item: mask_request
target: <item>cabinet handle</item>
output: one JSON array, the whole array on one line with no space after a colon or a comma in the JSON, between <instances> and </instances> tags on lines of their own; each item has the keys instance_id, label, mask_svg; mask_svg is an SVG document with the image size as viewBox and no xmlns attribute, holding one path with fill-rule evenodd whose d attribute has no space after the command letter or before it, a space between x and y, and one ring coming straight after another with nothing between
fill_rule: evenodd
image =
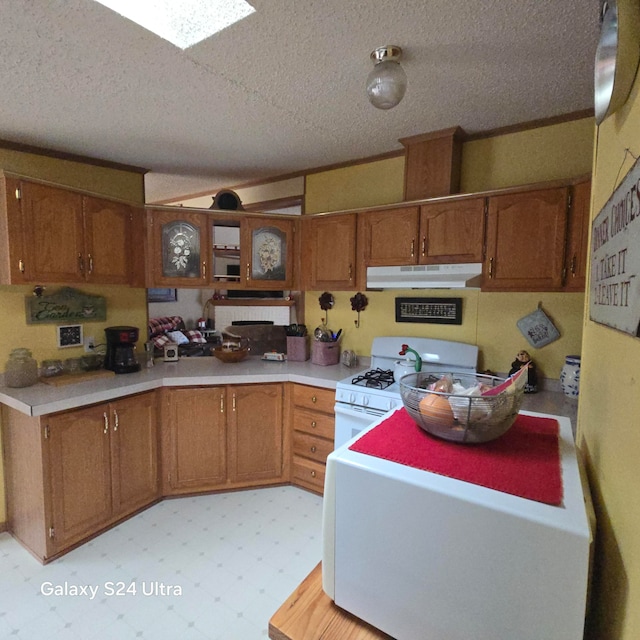
<instances>
[{"instance_id":1,"label":"cabinet handle","mask_svg":"<svg viewBox=\"0 0 640 640\"><path fill-rule=\"evenodd\" d=\"M570 270L573 277L576 273L576 270L577 256L574 254L571 260Z\"/></svg>"},{"instance_id":2,"label":"cabinet handle","mask_svg":"<svg viewBox=\"0 0 640 640\"><path fill-rule=\"evenodd\" d=\"M203 261L202 264L202 273L203 279L206 279L206 261Z\"/></svg>"},{"instance_id":3,"label":"cabinet handle","mask_svg":"<svg viewBox=\"0 0 640 640\"><path fill-rule=\"evenodd\" d=\"M311 453L315 453L317 451L317 447L314 445L313 444L310 448Z\"/></svg>"},{"instance_id":4,"label":"cabinet handle","mask_svg":"<svg viewBox=\"0 0 640 640\"><path fill-rule=\"evenodd\" d=\"M119 423L119 419L118 414L116 410L113 411L114 421L114 429L113 427L114 432L118 430Z\"/></svg>"},{"instance_id":5,"label":"cabinet handle","mask_svg":"<svg viewBox=\"0 0 640 640\"><path fill-rule=\"evenodd\" d=\"M105 412L104 411L103 416L104 424L103 433L106 434L108 433L109 426L109 422L107 413Z\"/></svg>"},{"instance_id":6,"label":"cabinet handle","mask_svg":"<svg viewBox=\"0 0 640 640\"><path fill-rule=\"evenodd\" d=\"M421 248L422 256L424 256L426 255L427 245L427 241L426 236L423 236L422 241L422 246Z\"/></svg>"},{"instance_id":7,"label":"cabinet handle","mask_svg":"<svg viewBox=\"0 0 640 640\"><path fill-rule=\"evenodd\" d=\"M224 395L225 394L221 393L220 398L220 412L223 413L224 413Z\"/></svg>"},{"instance_id":8,"label":"cabinet handle","mask_svg":"<svg viewBox=\"0 0 640 640\"><path fill-rule=\"evenodd\" d=\"M410 256L413 258L415 254L415 238L411 240Z\"/></svg>"},{"instance_id":9,"label":"cabinet handle","mask_svg":"<svg viewBox=\"0 0 640 640\"><path fill-rule=\"evenodd\" d=\"M311 477L315 478L316 476L316 472L317 471L313 470L309 473L311 473Z\"/></svg>"},{"instance_id":10,"label":"cabinet handle","mask_svg":"<svg viewBox=\"0 0 640 640\"><path fill-rule=\"evenodd\" d=\"M232 411L236 412L236 396L235 391L232 395Z\"/></svg>"},{"instance_id":11,"label":"cabinet handle","mask_svg":"<svg viewBox=\"0 0 640 640\"><path fill-rule=\"evenodd\" d=\"M311 423L311 427L316 429L317 423L314 419Z\"/></svg>"},{"instance_id":12,"label":"cabinet handle","mask_svg":"<svg viewBox=\"0 0 640 640\"><path fill-rule=\"evenodd\" d=\"M83 257L81 253L78 253L78 267L80 272L84 272L84 261Z\"/></svg>"},{"instance_id":13,"label":"cabinet handle","mask_svg":"<svg viewBox=\"0 0 640 640\"><path fill-rule=\"evenodd\" d=\"M490 279L493 278L493 272L494 258L490 258L489 263L489 277Z\"/></svg>"},{"instance_id":14,"label":"cabinet handle","mask_svg":"<svg viewBox=\"0 0 640 640\"><path fill-rule=\"evenodd\" d=\"M246 268L246 281L248 282L250 279L250 265L251 264L247 263Z\"/></svg>"},{"instance_id":15,"label":"cabinet handle","mask_svg":"<svg viewBox=\"0 0 640 640\"><path fill-rule=\"evenodd\" d=\"M317 401L317 400L316 396L312 396L311 400L314 405Z\"/></svg>"},{"instance_id":16,"label":"cabinet handle","mask_svg":"<svg viewBox=\"0 0 640 640\"><path fill-rule=\"evenodd\" d=\"M349 280L350 282L353 278L353 267L351 263L349 266Z\"/></svg>"},{"instance_id":17,"label":"cabinet handle","mask_svg":"<svg viewBox=\"0 0 640 640\"><path fill-rule=\"evenodd\" d=\"M88 254L88 265L89 269L88 272L89 274L93 273L93 258L91 254Z\"/></svg>"},{"instance_id":18,"label":"cabinet handle","mask_svg":"<svg viewBox=\"0 0 640 640\"><path fill-rule=\"evenodd\" d=\"M25 265L23 260L21 258L18 262L19 271L22 273L26 272L25 271Z\"/></svg>"}]
</instances>

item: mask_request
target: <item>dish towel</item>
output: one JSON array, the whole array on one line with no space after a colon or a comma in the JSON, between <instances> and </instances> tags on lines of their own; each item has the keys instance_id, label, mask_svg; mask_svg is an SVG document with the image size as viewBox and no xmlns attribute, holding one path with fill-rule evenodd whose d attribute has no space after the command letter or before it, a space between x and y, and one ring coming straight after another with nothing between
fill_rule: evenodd
<instances>
[{"instance_id":1,"label":"dish towel","mask_svg":"<svg viewBox=\"0 0 640 640\"><path fill-rule=\"evenodd\" d=\"M399 408L387 419L357 440L350 448L351 450L518 496L556 506L562 505L563 492L559 445L559 426L556 420L519 414L510 430L496 440L479 444L461 444L438 439L426 433L413 421L404 408Z\"/></svg>"}]
</instances>

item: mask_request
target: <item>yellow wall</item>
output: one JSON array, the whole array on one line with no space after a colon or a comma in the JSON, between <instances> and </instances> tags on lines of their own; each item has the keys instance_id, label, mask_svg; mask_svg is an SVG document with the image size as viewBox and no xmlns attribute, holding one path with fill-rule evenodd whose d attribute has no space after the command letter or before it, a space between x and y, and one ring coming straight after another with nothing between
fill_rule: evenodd
<instances>
[{"instance_id":1,"label":"yellow wall","mask_svg":"<svg viewBox=\"0 0 640 640\"><path fill-rule=\"evenodd\" d=\"M596 559L588 639L593 640L635 640L640 637L640 501L637 496L640 485L640 402L638 368L637 363L640 358L640 340L590 321L586 313L583 332L580 402L578 421L578 443L585 456L597 517ZM599 212L611 195L615 185L623 180L633 163L633 158L624 155L627 147L636 157L640 155L640 80L636 78L635 86L626 105L602 124L597 133L593 175L592 218Z\"/></svg>"},{"instance_id":2,"label":"yellow wall","mask_svg":"<svg viewBox=\"0 0 640 640\"><path fill-rule=\"evenodd\" d=\"M5 171L52 182L59 185L82 190L105 196L137 203L144 203L144 178L142 173L134 173L119 169L94 166L68 160L60 160L46 156L9 150L0 148L0 168Z\"/></svg>"},{"instance_id":3,"label":"yellow wall","mask_svg":"<svg viewBox=\"0 0 640 640\"><path fill-rule=\"evenodd\" d=\"M471 291L407 291L366 292L370 304L362 316L361 328L356 330L349 300L353 293L332 292L337 300L334 309L329 312L329 324L334 331L343 327L342 348L355 350L359 355L369 356L374 335L413 335L453 340L478 344L480 348L479 367L507 373L517 352L523 348L528 350L544 377L558 379L565 355L580 354L584 294L540 293L520 294ZM594 121L591 117L578 120L463 144L463 160L461 180L463 191L480 191L507 186L580 176L591 172ZM307 213L354 208L402 201L404 157L360 165L307 175L305 205ZM395 323L394 299L398 296L464 297L463 326ZM539 301L560 331L561 339L541 349L531 348L516 326L516 321L534 311ZM306 323L314 329L322 316L318 301L321 292L308 292L305 299Z\"/></svg>"},{"instance_id":4,"label":"yellow wall","mask_svg":"<svg viewBox=\"0 0 640 640\"><path fill-rule=\"evenodd\" d=\"M76 162L56 160L48 157L0 149L0 169L115 198L142 203L144 199L142 175L114 169L85 165ZM83 348L73 348L57 349L56 324L36 325L27 325L25 318L25 296L32 295L33 286L0 286L0 326L5 328L6 338L0 342L0 370L4 371L6 361L10 350L17 347L26 347L32 350L33 356L39 363L44 359L77 357L84 354ZM83 330L86 336L94 336L97 344L104 342L104 327L123 324L137 326L146 331L147 317L146 290L123 287L85 286L80 285L75 287L85 293L105 296L107 304L107 321L103 323L84 323ZM0 455L0 524L6 520L3 461ZM60 287L48 284L46 293L55 292Z\"/></svg>"}]
</instances>

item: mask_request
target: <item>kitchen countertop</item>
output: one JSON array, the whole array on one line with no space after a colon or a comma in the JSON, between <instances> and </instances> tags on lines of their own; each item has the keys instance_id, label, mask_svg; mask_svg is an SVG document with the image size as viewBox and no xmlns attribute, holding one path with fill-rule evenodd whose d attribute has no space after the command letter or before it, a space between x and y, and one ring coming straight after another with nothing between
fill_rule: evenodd
<instances>
[{"instance_id":1,"label":"kitchen countertop","mask_svg":"<svg viewBox=\"0 0 640 640\"><path fill-rule=\"evenodd\" d=\"M303 362L290 362L264 361L258 355L233 364L223 363L215 358L183 358L176 362L165 362L157 359L154 367L136 373L116 375L111 378L104 378L56 387L39 382L34 386L23 388L0 387L0 402L28 415L39 416L112 400L122 397L163 387L289 382L310 385L334 390L337 382L367 368L369 364L369 358L359 358L358 367L350 368L341 364L326 366L313 364L310 360ZM575 431L577 401L554 391L541 391L536 394L525 395L522 409L544 413L566 416L570 418Z\"/></svg>"}]
</instances>

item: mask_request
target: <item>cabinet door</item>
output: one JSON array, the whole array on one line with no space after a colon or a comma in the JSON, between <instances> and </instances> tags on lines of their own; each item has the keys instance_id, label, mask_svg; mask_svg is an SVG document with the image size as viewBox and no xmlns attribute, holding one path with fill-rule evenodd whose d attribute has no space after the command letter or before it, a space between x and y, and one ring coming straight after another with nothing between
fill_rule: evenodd
<instances>
[{"instance_id":1,"label":"cabinet door","mask_svg":"<svg viewBox=\"0 0 640 640\"><path fill-rule=\"evenodd\" d=\"M421 206L420 236L420 252L419 263L426 264L480 263L483 258L485 210L485 198L475 198L474 199L425 204Z\"/></svg>"},{"instance_id":2,"label":"cabinet door","mask_svg":"<svg viewBox=\"0 0 640 640\"><path fill-rule=\"evenodd\" d=\"M591 180L572 186L572 202L569 214L569 219L566 256L564 290L569 291L584 291L586 284L586 275L588 260L588 237L590 222L590 208Z\"/></svg>"},{"instance_id":3,"label":"cabinet door","mask_svg":"<svg viewBox=\"0 0 640 640\"><path fill-rule=\"evenodd\" d=\"M158 495L157 440L156 394L151 392L146 394L131 397L110 404L110 417L114 516L122 516L146 505L153 501Z\"/></svg>"},{"instance_id":4,"label":"cabinet door","mask_svg":"<svg viewBox=\"0 0 640 640\"><path fill-rule=\"evenodd\" d=\"M31 282L75 283L84 281L86 265L84 252L82 198L80 194L65 190L35 183L21 182L21 196L24 227L25 271L26 279Z\"/></svg>"},{"instance_id":5,"label":"cabinet door","mask_svg":"<svg viewBox=\"0 0 640 640\"><path fill-rule=\"evenodd\" d=\"M293 280L292 268L293 264L293 221L270 218L249 218L244 221L244 229L242 247L244 254L244 283L247 288L258 289L276 290L291 289Z\"/></svg>"},{"instance_id":6,"label":"cabinet door","mask_svg":"<svg viewBox=\"0 0 640 640\"><path fill-rule=\"evenodd\" d=\"M304 220L303 233L303 254L302 259L306 274L305 278L308 289L347 290L356 288L356 214L342 214Z\"/></svg>"},{"instance_id":7,"label":"cabinet door","mask_svg":"<svg viewBox=\"0 0 640 640\"><path fill-rule=\"evenodd\" d=\"M48 420L49 465L51 482L51 506L54 547L58 551L90 535L101 528L110 518L112 511L110 436L108 425L108 405L100 405L86 409L72 411L68 413L52 416Z\"/></svg>"},{"instance_id":8,"label":"cabinet door","mask_svg":"<svg viewBox=\"0 0 640 640\"><path fill-rule=\"evenodd\" d=\"M529 192L508 194L490 197L487 225L487 246L484 270L483 290L505 291L509 290L528 291L559 290L562 286L562 280L567 214L568 188L553 188Z\"/></svg>"},{"instance_id":9,"label":"cabinet door","mask_svg":"<svg viewBox=\"0 0 640 640\"><path fill-rule=\"evenodd\" d=\"M358 214L358 241L363 243L364 258L366 266L380 266L411 265L417 263L419 249L418 244L419 212L418 207L388 209L377 211L365 212Z\"/></svg>"},{"instance_id":10,"label":"cabinet door","mask_svg":"<svg viewBox=\"0 0 640 640\"><path fill-rule=\"evenodd\" d=\"M83 197L84 214L85 262L86 278L88 282L103 284L128 284L131 279L132 250L134 250L131 229L132 209L124 204L91 197Z\"/></svg>"},{"instance_id":11,"label":"cabinet door","mask_svg":"<svg viewBox=\"0 0 640 640\"><path fill-rule=\"evenodd\" d=\"M234 483L281 479L283 472L283 417L283 389L281 384L266 384L262 385L245 385L228 387L229 408L228 415L229 473L229 481Z\"/></svg>"},{"instance_id":12,"label":"cabinet door","mask_svg":"<svg viewBox=\"0 0 640 640\"><path fill-rule=\"evenodd\" d=\"M0 284L22 284L27 282L25 270L25 259L23 219L20 198L20 180L8 177L0 177Z\"/></svg>"},{"instance_id":13,"label":"cabinet door","mask_svg":"<svg viewBox=\"0 0 640 640\"><path fill-rule=\"evenodd\" d=\"M171 389L167 393L167 402L169 429L168 471L170 488L178 491L208 489L224 485L226 478L226 433L225 426L226 406L225 387Z\"/></svg>"},{"instance_id":14,"label":"cabinet door","mask_svg":"<svg viewBox=\"0 0 640 640\"><path fill-rule=\"evenodd\" d=\"M208 219L206 214L197 214L185 213L178 215L169 211L154 211L152 217L153 233L152 233L154 269L153 276L155 284L176 287L202 287L207 281L207 257L209 253L209 239Z\"/></svg>"}]
</instances>

